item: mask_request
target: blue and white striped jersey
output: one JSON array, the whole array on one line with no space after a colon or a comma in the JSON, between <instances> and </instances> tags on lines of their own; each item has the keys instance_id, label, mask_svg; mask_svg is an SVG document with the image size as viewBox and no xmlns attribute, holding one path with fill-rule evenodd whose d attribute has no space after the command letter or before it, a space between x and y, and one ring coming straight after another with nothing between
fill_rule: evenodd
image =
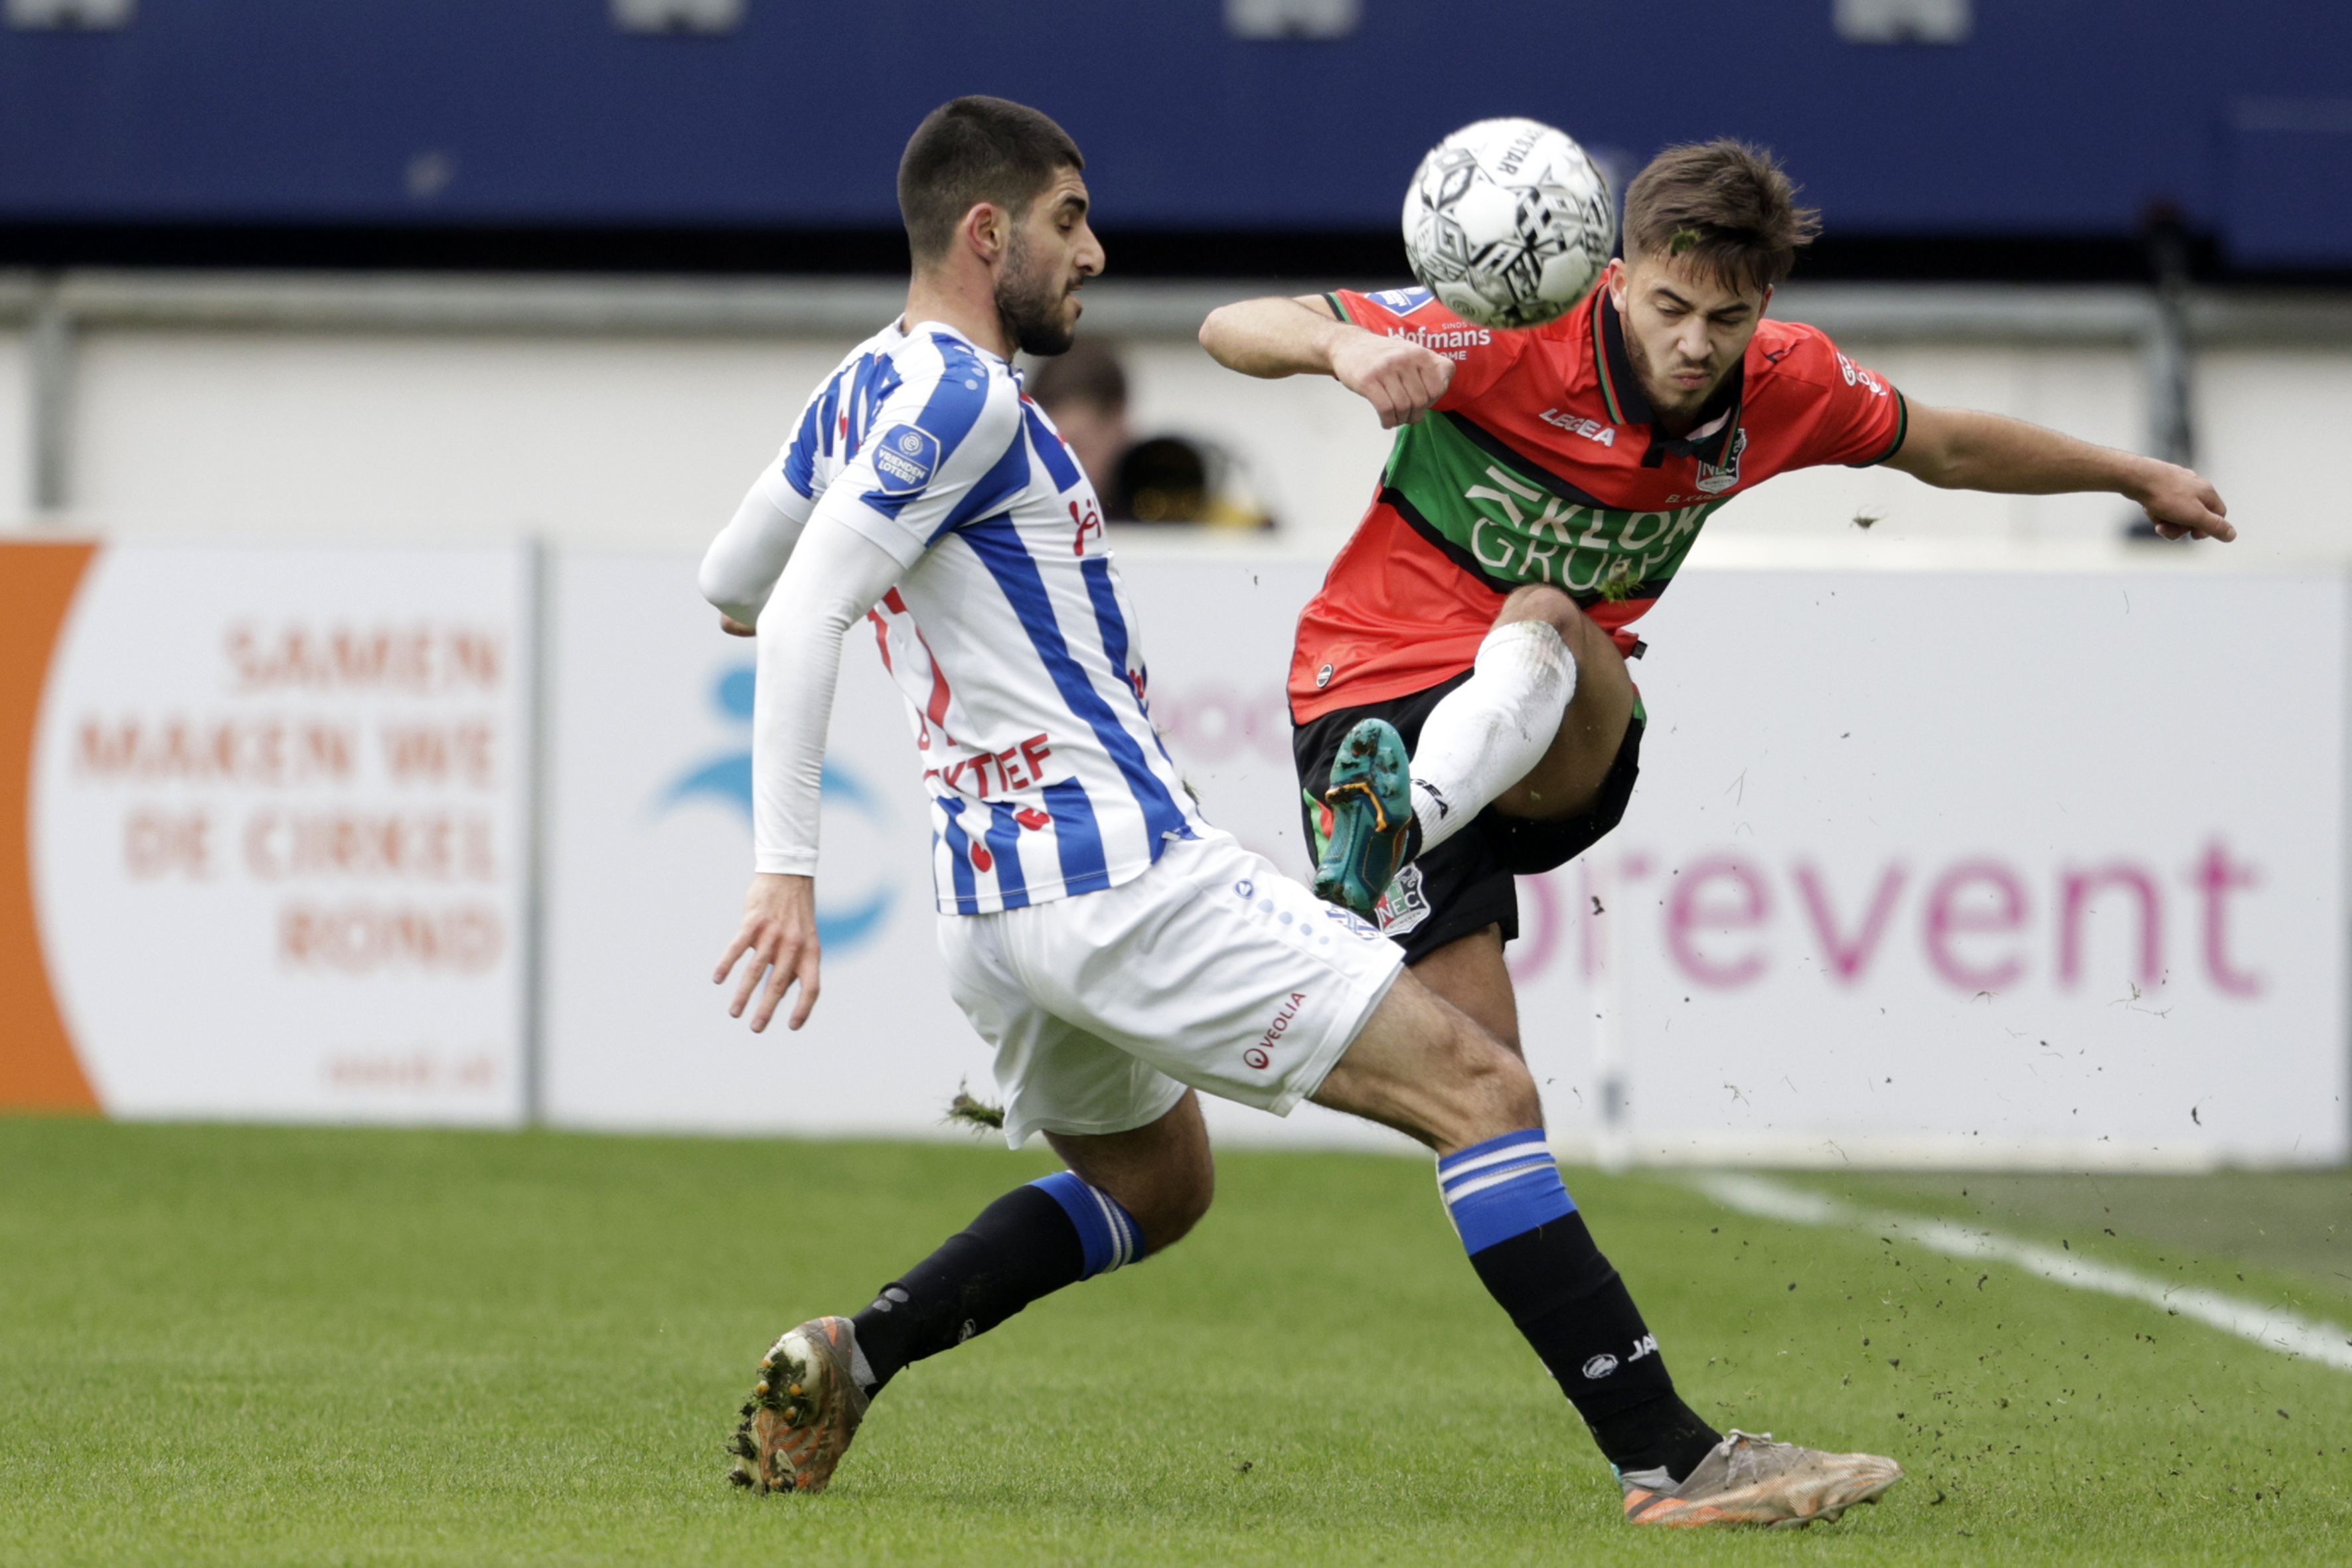
<instances>
[{"instance_id":1,"label":"blue and white striped jersey","mask_svg":"<svg viewBox=\"0 0 2352 1568\"><path fill-rule=\"evenodd\" d=\"M1207 830L1150 716L1145 661L1132 608L1108 553L1096 491L1046 417L1023 394L1017 371L953 330L936 323L895 324L856 348L812 397L765 489L793 522L806 521L819 502L901 563L904 575L869 615L885 663L906 699L932 809L935 892L942 913L979 914L1116 887L1150 868L1170 838L1193 838Z\"/></svg>"}]
</instances>

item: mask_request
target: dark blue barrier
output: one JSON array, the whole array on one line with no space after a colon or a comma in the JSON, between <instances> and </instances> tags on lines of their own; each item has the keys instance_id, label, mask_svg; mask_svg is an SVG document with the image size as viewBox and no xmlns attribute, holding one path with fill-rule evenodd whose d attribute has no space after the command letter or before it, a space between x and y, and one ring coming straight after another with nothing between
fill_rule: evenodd
<instances>
[{"instance_id":1,"label":"dark blue barrier","mask_svg":"<svg viewBox=\"0 0 2352 1568\"><path fill-rule=\"evenodd\" d=\"M1087 147L1105 222L1156 229L1364 230L1391 224L1406 174L1425 145L1462 121L1503 112L1548 118L1627 165L1673 140L1733 132L1776 145L1842 233L2117 236L2133 231L2148 202L2167 199L2245 259L2308 266L2352 265L2352 8L2341 0L1973 0L1969 35L1957 45L1867 45L1840 38L1829 0L1691 0L1655 8L1575 0L1362 0L1360 26L1337 41L1250 41L1231 35L1221 0L1112 5L1090 0L748 0L740 26L716 36L650 37L616 30L606 0L145 0L120 31L0 29L0 221L704 224L856 228L892 224L891 172L906 134L924 110L960 91L996 91L1045 107Z\"/></svg>"}]
</instances>

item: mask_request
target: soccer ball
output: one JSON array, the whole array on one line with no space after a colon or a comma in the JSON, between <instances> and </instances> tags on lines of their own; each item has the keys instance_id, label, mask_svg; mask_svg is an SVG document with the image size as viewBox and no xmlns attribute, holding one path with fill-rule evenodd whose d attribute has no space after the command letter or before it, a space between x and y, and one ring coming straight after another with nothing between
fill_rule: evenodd
<instances>
[{"instance_id":1,"label":"soccer ball","mask_svg":"<svg viewBox=\"0 0 2352 1568\"><path fill-rule=\"evenodd\" d=\"M1529 119L1507 118L1477 121L1449 135L1424 157L1408 190L1403 209L1404 241L1412 273L1445 307L1469 322L1506 329L1538 325L1563 315L1591 291L1615 244L1614 204L1605 180L1588 154L1564 132Z\"/></svg>"}]
</instances>

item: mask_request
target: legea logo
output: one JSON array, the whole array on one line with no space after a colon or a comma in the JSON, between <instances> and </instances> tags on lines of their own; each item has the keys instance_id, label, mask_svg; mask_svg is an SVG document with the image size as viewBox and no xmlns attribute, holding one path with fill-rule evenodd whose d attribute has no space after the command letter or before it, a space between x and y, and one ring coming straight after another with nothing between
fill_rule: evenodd
<instances>
[{"instance_id":1,"label":"legea logo","mask_svg":"<svg viewBox=\"0 0 2352 1568\"><path fill-rule=\"evenodd\" d=\"M753 793L752 763L746 734L744 748L713 758L684 773L661 793L655 808L662 816L692 801L709 798L738 811L748 834L751 823ZM819 942L835 953L850 951L878 934L887 921L895 891L887 880L845 906L821 900L818 910ZM883 800L856 773L828 758L823 767L822 788L825 805L853 812L878 833L890 829L890 815ZM723 672L712 686L712 702L727 721L748 730L753 712L755 677L752 667L742 666Z\"/></svg>"}]
</instances>

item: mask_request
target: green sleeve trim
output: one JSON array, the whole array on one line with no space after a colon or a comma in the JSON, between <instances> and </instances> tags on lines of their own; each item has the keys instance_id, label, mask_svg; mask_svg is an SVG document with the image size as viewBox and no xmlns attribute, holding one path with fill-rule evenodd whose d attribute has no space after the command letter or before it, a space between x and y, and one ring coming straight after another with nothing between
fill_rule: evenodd
<instances>
[{"instance_id":1,"label":"green sleeve trim","mask_svg":"<svg viewBox=\"0 0 2352 1568\"><path fill-rule=\"evenodd\" d=\"M1322 297L1330 306L1337 319L1341 321L1351 325L1358 324L1353 320L1339 292L1335 290L1326 292Z\"/></svg>"},{"instance_id":2,"label":"green sleeve trim","mask_svg":"<svg viewBox=\"0 0 2352 1568\"><path fill-rule=\"evenodd\" d=\"M1890 445L1875 457L1848 466L1855 468L1876 466L1885 463L1900 451L1907 437L1907 403L1899 391L1890 387L1897 405L1897 421L1895 433Z\"/></svg>"}]
</instances>

